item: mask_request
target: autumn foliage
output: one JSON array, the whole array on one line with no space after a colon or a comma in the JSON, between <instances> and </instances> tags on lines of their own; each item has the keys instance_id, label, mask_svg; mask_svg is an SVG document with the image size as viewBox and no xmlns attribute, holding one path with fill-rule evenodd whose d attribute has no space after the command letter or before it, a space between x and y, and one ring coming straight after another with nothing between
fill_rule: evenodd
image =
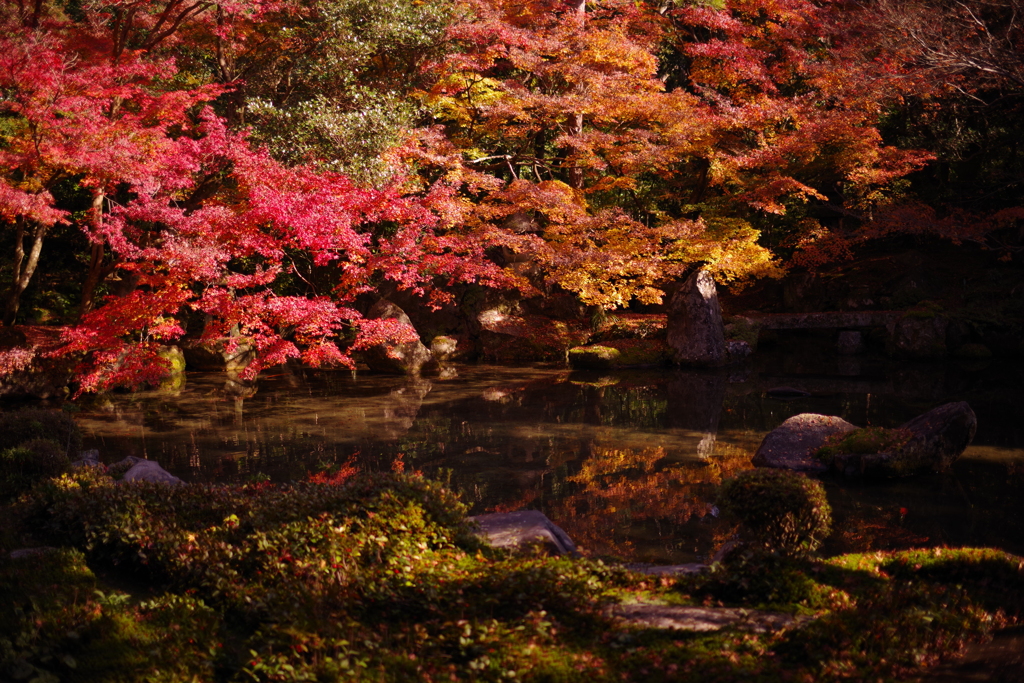
<instances>
[{"instance_id":1,"label":"autumn foliage","mask_svg":"<svg viewBox=\"0 0 1024 683\"><path fill-rule=\"evenodd\" d=\"M800 0L734 0L726 3L564 2L557 0L403 1L385 9L359 1L242 0L218 5L180 0L128 0L79 7L5 0L0 12L0 220L14 251L2 266L9 279L3 321L13 324L51 238L75 253L81 287L59 353L87 359L79 372L82 391L152 380L162 372L158 347L183 340L255 354L246 376L293 358L309 365L352 365L352 353L381 341L409 339L414 332L397 322L365 319L365 298L401 289L434 306L451 300L453 288L471 283L538 296L560 288L590 305L611 309L661 301L664 285L699 262L725 282L779 274L787 263L813 266L848 253L851 244L872 232L871 215L898 216L900 178L925 166L931 153L886 144L877 127L886 111L921 86L910 74L905 46L876 41L875 53L866 53L868 21L846 22L853 10L837 3Z\"/></svg>"}]
</instances>

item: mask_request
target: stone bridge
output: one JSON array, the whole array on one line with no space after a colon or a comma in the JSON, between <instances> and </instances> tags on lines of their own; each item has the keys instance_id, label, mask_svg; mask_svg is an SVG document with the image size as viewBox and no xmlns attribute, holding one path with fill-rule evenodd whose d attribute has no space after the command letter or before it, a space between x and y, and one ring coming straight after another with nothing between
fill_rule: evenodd
<instances>
[{"instance_id":1,"label":"stone bridge","mask_svg":"<svg viewBox=\"0 0 1024 683\"><path fill-rule=\"evenodd\" d=\"M766 314L754 314L742 316L759 325L761 329L776 330L811 329L842 329L884 327L891 329L904 313L897 311L836 311L828 312Z\"/></svg>"}]
</instances>

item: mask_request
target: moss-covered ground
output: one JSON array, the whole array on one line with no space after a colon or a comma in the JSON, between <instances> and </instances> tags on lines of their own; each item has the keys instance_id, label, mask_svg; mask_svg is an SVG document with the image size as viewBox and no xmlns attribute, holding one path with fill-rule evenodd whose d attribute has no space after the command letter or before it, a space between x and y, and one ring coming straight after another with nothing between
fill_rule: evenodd
<instances>
[{"instance_id":1,"label":"moss-covered ground","mask_svg":"<svg viewBox=\"0 0 1024 683\"><path fill-rule=\"evenodd\" d=\"M123 485L94 470L45 481L2 511L0 526L0 679L22 681L579 681L900 680L912 677L991 629L1015 622L1024 606L1022 559L995 550L943 549L849 555L828 559L789 559L762 553L739 553L701 577L653 578L588 560L511 554L482 546L467 527L463 504L439 485L405 474L337 476L292 485L189 486ZM604 609L609 603L641 597L679 604L744 606L807 615L797 629L763 633L733 630L697 633L636 628L611 621ZM12 560L13 548L44 545L53 549Z\"/></svg>"}]
</instances>

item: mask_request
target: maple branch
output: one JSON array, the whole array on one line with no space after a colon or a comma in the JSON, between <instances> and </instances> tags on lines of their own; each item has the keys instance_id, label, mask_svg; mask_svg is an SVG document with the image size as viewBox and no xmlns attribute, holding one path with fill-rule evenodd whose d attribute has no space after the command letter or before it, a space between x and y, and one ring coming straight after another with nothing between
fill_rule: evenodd
<instances>
[{"instance_id":1,"label":"maple branch","mask_svg":"<svg viewBox=\"0 0 1024 683\"><path fill-rule=\"evenodd\" d=\"M289 256L289 259L292 264L292 270L301 280L307 284L314 295L319 296L316 286L303 276L295 262L293 257Z\"/></svg>"},{"instance_id":2,"label":"maple branch","mask_svg":"<svg viewBox=\"0 0 1024 683\"><path fill-rule=\"evenodd\" d=\"M472 160L468 160L467 163L476 164L495 160L510 161L514 156L506 154L504 155L495 155Z\"/></svg>"},{"instance_id":3,"label":"maple branch","mask_svg":"<svg viewBox=\"0 0 1024 683\"><path fill-rule=\"evenodd\" d=\"M168 28L161 32L159 30L164 23L171 12L172 7L178 4L177 2L172 2L168 4L164 12L160 16L156 25L152 30L150 39L143 44L143 49L150 51L168 37L178 30L182 22L191 17L196 16L212 6L212 3L204 2L200 1L195 3L181 12Z\"/></svg>"}]
</instances>

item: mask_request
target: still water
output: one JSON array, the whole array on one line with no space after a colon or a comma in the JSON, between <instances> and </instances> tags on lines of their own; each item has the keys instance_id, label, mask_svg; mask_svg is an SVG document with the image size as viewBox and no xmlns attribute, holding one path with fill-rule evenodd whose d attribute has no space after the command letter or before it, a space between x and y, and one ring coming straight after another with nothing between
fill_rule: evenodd
<instances>
[{"instance_id":1,"label":"still water","mask_svg":"<svg viewBox=\"0 0 1024 683\"><path fill-rule=\"evenodd\" d=\"M745 467L765 434L792 414L811 412L839 415L858 425L893 426L946 401L967 400L978 415L979 431L974 443L949 473L888 482L825 481L837 527L826 550L833 552L931 545L991 545L1024 555L1024 368L998 360L988 365L894 363L885 358L820 356L794 345L758 356L755 363L712 373L669 369L578 374L559 367L458 366L456 377L418 379L346 372L276 371L261 377L255 394L243 399L224 392L224 376L189 374L187 385L177 393L112 394L84 405L77 416L89 447L98 447L105 462L132 455L153 459L186 481L298 480L325 469L348 465L368 470L415 469L458 490L474 513L532 508L543 510L589 554L637 562L673 563L703 560L732 532L712 507L719 482ZM766 397L766 389L787 385L811 392L809 397L786 401Z\"/></svg>"}]
</instances>

